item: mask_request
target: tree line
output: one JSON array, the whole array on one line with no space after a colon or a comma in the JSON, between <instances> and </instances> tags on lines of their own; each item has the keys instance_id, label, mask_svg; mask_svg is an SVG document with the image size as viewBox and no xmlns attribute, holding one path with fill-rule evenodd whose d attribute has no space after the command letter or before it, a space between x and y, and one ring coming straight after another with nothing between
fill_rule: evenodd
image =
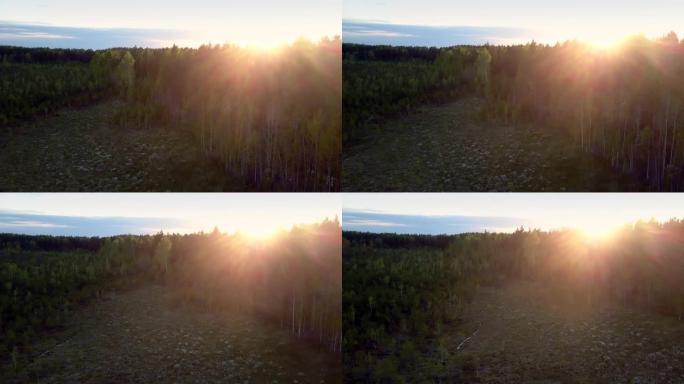
<instances>
[{"instance_id":1,"label":"tree line","mask_svg":"<svg viewBox=\"0 0 684 384\"><path fill-rule=\"evenodd\" d=\"M667 222L643 221L624 226L604 241L592 240L574 230L545 231L520 229L513 233L476 233L450 236L449 246L444 249L441 235L432 244L422 239L423 247L412 247L426 235L375 234L343 233L343 276L345 288L343 295L344 354L346 380L367 382L440 381L462 374L463 361L447 348L441 332L444 326L455 323L479 285L499 285L513 281L528 280L540 284L558 300L573 305L593 306L608 302L642 311L650 311L684 321L684 220L673 219ZM401 238L406 247L395 247Z\"/></svg>"},{"instance_id":2,"label":"tree line","mask_svg":"<svg viewBox=\"0 0 684 384\"><path fill-rule=\"evenodd\" d=\"M343 323L344 329L343 360L345 368L345 380L351 382L436 382L453 380L459 365L447 349L447 341L441 337L444 326L454 324L479 282L481 269L486 261L476 252L469 251L461 252L443 249L439 241L419 247L412 247L416 236L404 236L407 248L385 246L403 235L375 235L377 240L367 243L354 234L351 241L344 232L343 278L345 288L343 294ZM451 243L460 242L469 247L479 246L479 234L471 237L452 238ZM433 360L436 350L438 358Z\"/></svg>"},{"instance_id":3,"label":"tree line","mask_svg":"<svg viewBox=\"0 0 684 384\"><path fill-rule=\"evenodd\" d=\"M341 351L341 228L337 220L295 227L290 231L282 231L269 240L257 242L241 234L228 235L217 232L183 235L162 233L142 236L119 236L107 238L78 238L1 235L6 247L0 254L0 326L4 330L0 336L0 360L18 365L31 349L31 343L45 331L60 327L80 303L94 299L110 289L129 289L139 284L154 282L164 285L177 302L190 306L200 306L210 309L228 309L256 316L290 331L294 337L316 343L333 352Z\"/></svg>"},{"instance_id":4,"label":"tree line","mask_svg":"<svg viewBox=\"0 0 684 384\"><path fill-rule=\"evenodd\" d=\"M673 31L660 39L648 39L642 36L628 38L612 50L597 49L589 44L572 41L550 45L532 43L521 45L435 48L344 45L344 130L345 140L358 136L371 127L373 121L384 116L409 111L422 103L440 101L465 95L480 95L487 101L481 115L486 118L500 120L508 124L531 123L569 137L580 150L600 157L611 164L615 171L634 175L648 191L680 191L684 186L684 130L681 125L684 112L684 44Z\"/></svg>"},{"instance_id":5,"label":"tree line","mask_svg":"<svg viewBox=\"0 0 684 384\"><path fill-rule=\"evenodd\" d=\"M101 51L61 49L8 47L0 47L0 116L0 126L16 123L27 118L45 117L56 110L69 106L83 106L112 96L124 94L126 86L130 87L130 83L125 81L132 76L126 69L127 58L126 51L113 49Z\"/></svg>"},{"instance_id":6,"label":"tree line","mask_svg":"<svg viewBox=\"0 0 684 384\"><path fill-rule=\"evenodd\" d=\"M572 42L550 46L532 43L518 46L488 46L492 56L490 82L488 92L488 114L510 122L533 122L569 133L581 150L599 155L609 161L616 170L636 175L647 189L655 191L678 191L683 188L684 138L681 121L684 110L684 45L673 32L664 37L653 41L639 36L628 39L612 51L602 51L585 44Z\"/></svg>"},{"instance_id":7,"label":"tree line","mask_svg":"<svg viewBox=\"0 0 684 384\"><path fill-rule=\"evenodd\" d=\"M76 62L85 63L89 63L96 51L89 49L70 49L48 48L34 48L11 46L0 46L0 60L4 63L31 63L36 64L59 63Z\"/></svg>"},{"instance_id":8,"label":"tree line","mask_svg":"<svg viewBox=\"0 0 684 384\"><path fill-rule=\"evenodd\" d=\"M205 154L216 161L229 175L241 178L254 189L284 191L338 191L340 186L341 124L341 40L325 38L316 43L302 40L269 52L232 45L205 45L198 48L117 48L96 51L39 49L0 47L0 126L29 117L43 116L66 105L81 104L109 97L117 97L124 102L111 123L119 126L140 128L159 127L190 130Z\"/></svg>"},{"instance_id":9,"label":"tree line","mask_svg":"<svg viewBox=\"0 0 684 384\"><path fill-rule=\"evenodd\" d=\"M104 240L98 237L51 236L49 235L30 235L7 233L0 233L0 253L28 251L64 252L71 251L97 251L101 246Z\"/></svg>"},{"instance_id":10,"label":"tree line","mask_svg":"<svg viewBox=\"0 0 684 384\"><path fill-rule=\"evenodd\" d=\"M204 46L199 48L131 49L130 69L121 72L134 73L129 85L122 87L128 103L118 116L120 124L144 127L152 125L167 125L186 128L195 133L198 143L207 155L219 161L228 172L245 179L248 184L263 190L335 191L339 189L341 142L341 42L337 39L324 39L317 43L301 40L275 52L264 52L232 45Z\"/></svg>"},{"instance_id":11,"label":"tree line","mask_svg":"<svg viewBox=\"0 0 684 384\"><path fill-rule=\"evenodd\" d=\"M409 249L424 248L447 249L453 240L455 236L444 234L438 235L416 234L407 234L385 233L379 234L367 232L345 231L344 234L345 243L350 246L357 247L366 246L376 248L392 248Z\"/></svg>"},{"instance_id":12,"label":"tree line","mask_svg":"<svg viewBox=\"0 0 684 384\"><path fill-rule=\"evenodd\" d=\"M491 57L486 49L479 47L454 47L445 49L410 47L367 46L344 44L343 80L344 140L350 142L363 136L375 120L387 115L407 112L422 104L429 102L443 101L474 92L481 92L488 81L488 70Z\"/></svg>"}]
</instances>

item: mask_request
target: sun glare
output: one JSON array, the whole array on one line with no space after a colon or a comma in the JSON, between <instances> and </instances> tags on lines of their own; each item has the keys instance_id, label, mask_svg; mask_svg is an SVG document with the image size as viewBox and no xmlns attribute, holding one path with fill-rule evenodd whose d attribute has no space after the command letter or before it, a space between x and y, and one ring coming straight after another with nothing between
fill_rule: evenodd
<instances>
[{"instance_id":1,"label":"sun glare","mask_svg":"<svg viewBox=\"0 0 684 384\"><path fill-rule=\"evenodd\" d=\"M616 231L618 229L614 226L610 225L605 225L599 223L592 225L587 225L581 228L580 232L585 239L592 242L609 240Z\"/></svg>"},{"instance_id":2,"label":"sun glare","mask_svg":"<svg viewBox=\"0 0 684 384\"><path fill-rule=\"evenodd\" d=\"M244 227L238 230L238 233L252 240L257 241L262 241L270 239L278 232L278 228L269 226L256 226L250 226Z\"/></svg>"},{"instance_id":3,"label":"sun glare","mask_svg":"<svg viewBox=\"0 0 684 384\"><path fill-rule=\"evenodd\" d=\"M273 40L261 40L263 41L238 42L238 44L243 46L249 48L260 51L268 52L272 52L277 50L285 44L284 42Z\"/></svg>"},{"instance_id":4,"label":"sun glare","mask_svg":"<svg viewBox=\"0 0 684 384\"><path fill-rule=\"evenodd\" d=\"M598 51L607 52L613 52L619 49L622 44L624 40L623 38L613 37L600 37L598 38L593 38L588 40L588 44L594 49Z\"/></svg>"},{"instance_id":5,"label":"sun glare","mask_svg":"<svg viewBox=\"0 0 684 384\"><path fill-rule=\"evenodd\" d=\"M327 36L331 37L334 35L318 34L299 34L279 33L275 32L271 33L257 33L247 34L233 37L219 31L207 35L201 40L205 43L218 44L228 44L235 45L250 49L267 53L277 53L300 40L304 40L315 43Z\"/></svg>"}]
</instances>

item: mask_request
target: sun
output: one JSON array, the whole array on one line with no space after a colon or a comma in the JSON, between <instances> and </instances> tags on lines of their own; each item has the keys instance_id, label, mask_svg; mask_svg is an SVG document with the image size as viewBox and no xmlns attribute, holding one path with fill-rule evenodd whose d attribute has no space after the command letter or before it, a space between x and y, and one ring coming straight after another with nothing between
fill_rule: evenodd
<instances>
[{"instance_id":1,"label":"sun","mask_svg":"<svg viewBox=\"0 0 684 384\"><path fill-rule=\"evenodd\" d=\"M587 240L591 242L605 241L610 240L617 230L617 227L612 225L607 225L599 223L592 224L586 225L579 229L580 234Z\"/></svg>"},{"instance_id":2,"label":"sun","mask_svg":"<svg viewBox=\"0 0 684 384\"><path fill-rule=\"evenodd\" d=\"M267 225L247 225L239 229L238 233L253 241L264 241L272 239L277 233L279 228Z\"/></svg>"},{"instance_id":3,"label":"sun","mask_svg":"<svg viewBox=\"0 0 684 384\"><path fill-rule=\"evenodd\" d=\"M277 36L253 36L242 39L238 39L234 42L243 47L262 52L267 53L274 53L280 51L288 42Z\"/></svg>"},{"instance_id":4,"label":"sun","mask_svg":"<svg viewBox=\"0 0 684 384\"><path fill-rule=\"evenodd\" d=\"M588 40L588 44L595 50L598 51L611 53L617 51L622 45L624 39L620 37L603 36L594 38Z\"/></svg>"}]
</instances>

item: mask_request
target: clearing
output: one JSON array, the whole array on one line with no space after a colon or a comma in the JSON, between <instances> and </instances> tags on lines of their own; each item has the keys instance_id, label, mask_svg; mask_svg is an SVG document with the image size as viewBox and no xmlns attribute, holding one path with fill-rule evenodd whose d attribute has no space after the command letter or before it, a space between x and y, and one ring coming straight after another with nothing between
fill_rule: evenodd
<instances>
[{"instance_id":1,"label":"clearing","mask_svg":"<svg viewBox=\"0 0 684 384\"><path fill-rule=\"evenodd\" d=\"M464 361L469 361L469 371L464 372L467 382L494 383L680 383L684 382L684 324L674 319L605 304L581 305L556 302L546 288L530 283L516 283L501 288L482 288L466 311L464 324L459 325L457 334L448 338L454 342L450 349ZM472 335L457 352L458 345Z\"/></svg>"},{"instance_id":2,"label":"clearing","mask_svg":"<svg viewBox=\"0 0 684 384\"><path fill-rule=\"evenodd\" d=\"M175 304L163 286L147 285L130 291L108 294L107 299L96 301L79 309L64 330L33 346L37 357L24 367L17 378L18 382L55 383L323 383L337 383L341 381L342 369L339 355L325 352L320 348L292 338L287 332L246 315L214 311L201 311L194 308Z\"/></svg>"},{"instance_id":3,"label":"clearing","mask_svg":"<svg viewBox=\"0 0 684 384\"><path fill-rule=\"evenodd\" d=\"M166 129L159 127L144 129L115 127L111 123L113 114L122 104L116 101L107 101L92 106L64 109L54 115L0 129L0 191L47 191L51 192L70 191L101 191L108 192L131 191L243 191L247 189L240 180L230 179L221 166L203 155L190 132L177 129Z\"/></svg>"},{"instance_id":4,"label":"clearing","mask_svg":"<svg viewBox=\"0 0 684 384\"><path fill-rule=\"evenodd\" d=\"M463 191L630 191L639 189L630 177L618 175L604 162L576 149L569 139L547 133L529 126L504 126L480 121L477 116L484 100L469 98L443 105L425 106L410 115L386 120L373 128L361 142L343 150L342 191L410 191L414 192Z\"/></svg>"}]
</instances>

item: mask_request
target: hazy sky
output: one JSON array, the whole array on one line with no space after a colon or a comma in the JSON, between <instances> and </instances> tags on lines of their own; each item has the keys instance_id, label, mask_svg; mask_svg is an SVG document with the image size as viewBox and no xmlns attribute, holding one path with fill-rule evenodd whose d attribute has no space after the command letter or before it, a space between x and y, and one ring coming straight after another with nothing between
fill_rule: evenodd
<instances>
[{"instance_id":1,"label":"hazy sky","mask_svg":"<svg viewBox=\"0 0 684 384\"><path fill-rule=\"evenodd\" d=\"M618 39L627 35L642 33L648 36L661 36L672 30L684 35L684 1L678 0L575 0L571 1L563 0L480 0L476 1L450 0L395 0L389 1L343 0L343 17L346 22L369 22L383 24L396 24L401 26L486 27L490 29L472 39L472 43L479 43L484 39L492 43L534 39L539 42L554 43L559 40L578 39L602 43ZM372 40L386 32L386 43L400 44L409 32L389 31L381 25L376 28L369 24L366 35ZM345 32L342 37L347 41L361 39L361 34ZM510 33L510 28L530 30L530 34ZM432 36L428 31L421 31L423 40ZM492 34L491 28L504 28L498 33ZM435 45L440 45L439 35L435 35ZM457 40L454 44L465 43Z\"/></svg>"},{"instance_id":2,"label":"hazy sky","mask_svg":"<svg viewBox=\"0 0 684 384\"><path fill-rule=\"evenodd\" d=\"M513 194L487 193L483 194L345 194L343 201L343 226L345 230L406 233L457 233L478 231L511 231L520 226L545 229L573 228L599 231L612 228L641 219L647 220L653 218L664 221L674 217L684 218L684 194L567 194L517 193Z\"/></svg>"},{"instance_id":3,"label":"hazy sky","mask_svg":"<svg viewBox=\"0 0 684 384\"><path fill-rule=\"evenodd\" d=\"M0 195L0 232L39 234L103 236L130 233L137 234L164 231L185 233L211 230L216 226L224 232L244 231L258 233L273 231L279 228L288 229L293 225L317 222L340 215L341 199L340 194L274 194L260 193L238 194L157 194L153 193L137 194L90 194L86 193L64 194L5 193Z\"/></svg>"},{"instance_id":4,"label":"hazy sky","mask_svg":"<svg viewBox=\"0 0 684 384\"><path fill-rule=\"evenodd\" d=\"M300 37L316 40L324 36L339 35L341 30L340 19L342 0L254 0L246 1L224 0L195 0L191 1L169 0L62 0L58 1L40 0L0 0L0 44L21 41L28 45L71 46L77 43L86 48L101 48L102 44L150 46L191 45L231 42L267 46L292 41ZM124 35L113 41L99 34L106 28L111 35ZM54 27L65 27L69 29L55 30ZM46 31L46 26L54 29Z\"/></svg>"}]
</instances>

